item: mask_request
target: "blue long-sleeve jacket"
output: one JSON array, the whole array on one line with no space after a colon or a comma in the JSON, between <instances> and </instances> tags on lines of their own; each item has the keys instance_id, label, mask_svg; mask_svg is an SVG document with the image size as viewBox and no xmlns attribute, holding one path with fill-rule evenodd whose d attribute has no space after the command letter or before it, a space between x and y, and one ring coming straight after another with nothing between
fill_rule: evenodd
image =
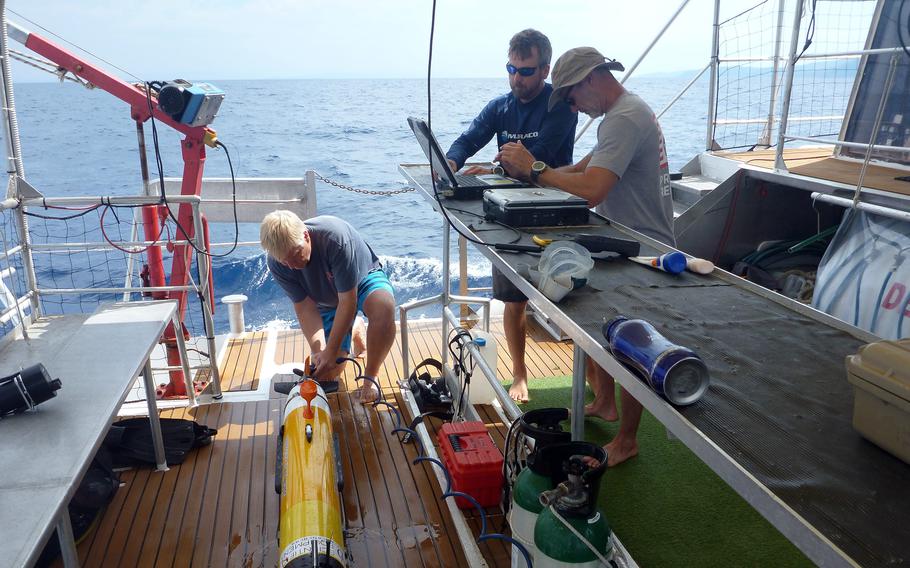
<instances>
[{"instance_id":1,"label":"blue long-sleeve jacket","mask_svg":"<svg viewBox=\"0 0 910 568\"><path fill-rule=\"evenodd\" d=\"M549 83L531 102L523 103L510 92L491 100L473 121L466 131L458 137L445 156L454 161L460 169L467 160L486 145L495 134L499 149L506 143L521 140L536 159L555 167L571 164L573 160L574 136L578 118L565 103L560 103L550 113L546 109L553 89Z\"/></svg>"}]
</instances>

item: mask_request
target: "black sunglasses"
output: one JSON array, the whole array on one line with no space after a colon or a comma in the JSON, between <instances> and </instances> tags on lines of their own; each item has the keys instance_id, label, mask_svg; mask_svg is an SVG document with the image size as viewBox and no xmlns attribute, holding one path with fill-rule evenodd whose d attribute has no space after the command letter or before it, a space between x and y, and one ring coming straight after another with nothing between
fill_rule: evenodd
<instances>
[{"instance_id":1,"label":"black sunglasses","mask_svg":"<svg viewBox=\"0 0 910 568\"><path fill-rule=\"evenodd\" d=\"M527 77L534 75L536 73L540 66L530 67L516 67L510 63L507 63L506 68L509 75L513 75L517 73L522 76Z\"/></svg>"}]
</instances>

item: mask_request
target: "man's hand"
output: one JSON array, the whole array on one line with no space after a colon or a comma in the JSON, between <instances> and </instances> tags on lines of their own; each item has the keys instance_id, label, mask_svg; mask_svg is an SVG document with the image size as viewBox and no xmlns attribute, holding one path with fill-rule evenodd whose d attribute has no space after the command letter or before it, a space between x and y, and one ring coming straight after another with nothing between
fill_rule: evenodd
<instances>
[{"instance_id":1,"label":"man's hand","mask_svg":"<svg viewBox=\"0 0 910 568\"><path fill-rule=\"evenodd\" d=\"M450 168L453 173L458 171L459 169L455 161L452 160L447 158L446 160L448 163Z\"/></svg>"},{"instance_id":2,"label":"man's hand","mask_svg":"<svg viewBox=\"0 0 910 568\"><path fill-rule=\"evenodd\" d=\"M334 354L330 354L324 350L313 354L311 363L315 368L313 376L321 380L337 380L339 373L339 366L336 362L337 356Z\"/></svg>"},{"instance_id":3,"label":"man's hand","mask_svg":"<svg viewBox=\"0 0 910 568\"><path fill-rule=\"evenodd\" d=\"M535 160L534 156L519 142L510 142L502 146L495 159L500 162L507 171L513 176L523 180L530 180L531 165Z\"/></svg>"},{"instance_id":4,"label":"man's hand","mask_svg":"<svg viewBox=\"0 0 910 568\"><path fill-rule=\"evenodd\" d=\"M462 173L469 175L478 175L489 174L493 173L491 168L485 168L481 166L472 166L468 168Z\"/></svg>"}]
</instances>

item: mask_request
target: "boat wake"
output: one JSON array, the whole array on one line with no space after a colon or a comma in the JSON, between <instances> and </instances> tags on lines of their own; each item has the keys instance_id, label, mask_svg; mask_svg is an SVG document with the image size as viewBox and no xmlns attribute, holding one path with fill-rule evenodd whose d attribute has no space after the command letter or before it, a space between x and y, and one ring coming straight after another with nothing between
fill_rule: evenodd
<instances>
[{"instance_id":1,"label":"boat wake","mask_svg":"<svg viewBox=\"0 0 910 568\"><path fill-rule=\"evenodd\" d=\"M248 298L244 310L247 329L261 329L277 321L296 324L292 308L283 291L268 273L265 254L261 253L254 256L232 259L216 259L213 268L216 285L216 299L231 294L245 294ZM409 301L439 294L442 290L442 264L439 259L390 256L382 256L380 259L396 291L396 304L400 305ZM488 260L471 261L468 270L468 288L487 288L491 286L490 266ZM216 305L215 316L216 333L226 333L228 329L227 309ZM440 317L441 313L437 305L413 312L414 317ZM451 288L457 291L458 281L457 264L451 268ZM481 291L480 295L490 295Z\"/></svg>"}]
</instances>

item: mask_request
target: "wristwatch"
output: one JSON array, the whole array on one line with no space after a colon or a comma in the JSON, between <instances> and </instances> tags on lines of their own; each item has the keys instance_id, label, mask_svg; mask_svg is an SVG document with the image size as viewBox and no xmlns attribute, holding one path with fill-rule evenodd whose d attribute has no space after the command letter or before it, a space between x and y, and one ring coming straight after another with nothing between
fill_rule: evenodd
<instances>
[{"instance_id":1,"label":"wristwatch","mask_svg":"<svg viewBox=\"0 0 910 568\"><path fill-rule=\"evenodd\" d=\"M533 162L531 166L530 178L533 183L537 183L539 176L548 168L547 164L543 162L538 160Z\"/></svg>"}]
</instances>

